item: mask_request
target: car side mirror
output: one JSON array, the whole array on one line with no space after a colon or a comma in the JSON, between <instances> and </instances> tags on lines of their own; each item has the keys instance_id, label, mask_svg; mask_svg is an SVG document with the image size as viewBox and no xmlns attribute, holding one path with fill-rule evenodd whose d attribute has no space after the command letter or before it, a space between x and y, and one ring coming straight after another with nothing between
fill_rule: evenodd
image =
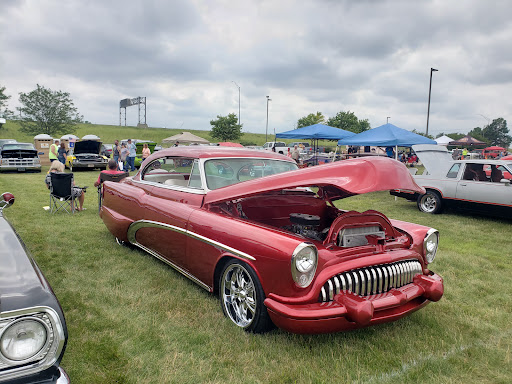
<instances>
[{"instance_id":1,"label":"car side mirror","mask_svg":"<svg viewBox=\"0 0 512 384\"><path fill-rule=\"evenodd\" d=\"M8 192L6 192L1 195L0 196L0 217L3 209L10 206L14 203L15 199L14 195Z\"/></svg>"},{"instance_id":2,"label":"car side mirror","mask_svg":"<svg viewBox=\"0 0 512 384\"><path fill-rule=\"evenodd\" d=\"M511 182L511 180L503 178L503 179L500 180L500 183L505 184L503 185L509 186Z\"/></svg>"}]
</instances>

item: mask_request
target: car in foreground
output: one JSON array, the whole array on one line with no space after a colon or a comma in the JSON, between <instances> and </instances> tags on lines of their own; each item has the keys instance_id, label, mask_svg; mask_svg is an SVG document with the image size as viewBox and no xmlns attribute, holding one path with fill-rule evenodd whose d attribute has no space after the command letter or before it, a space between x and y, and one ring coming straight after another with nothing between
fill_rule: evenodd
<instances>
[{"instance_id":1,"label":"car in foreground","mask_svg":"<svg viewBox=\"0 0 512 384\"><path fill-rule=\"evenodd\" d=\"M317 167L299 169L293 160L272 152L244 150L216 147L174 147L151 154L136 175L116 183L104 182L100 217L118 242L135 245L172 267L208 291L219 294L222 311L236 326L251 332L263 332L275 325L293 333L320 333L342 331L396 320L440 299L443 293L443 279L429 269L437 251L439 235L435 229L392 219L377 211L354 212L337 208L333 203L337 200L363 193L398 188L424 193L423 189L417 186L404 165L387 158L365 158L341 161Z\"/></svg>"},{"instance_id":2,"label":"car in foreground","mask_svg":"<svg viewBox=\"0 0 512 384\"><path fill-rule=\"evenodd\" d=\"M66 167L76 170L77 169L91 169L98 168L102 170L106 169L108 161L107 157L100 154L101 147L102 143L94 140L85 140L76 142L74 148L73 153L68 155L66 161Z\"/></svg>"},{"instance_id":3,"label":"car in foreground","mask_svg":"<svg viewBox=\"0 0 512 384\"><path fill-rule=\"evenodd\" d=\"M414 150L425 167L425 172L421 175L415 175L414 178L417 184L425 188L425 193L398 190L390 191L392 195L403 197L412 201L416 201L420 211L434 214L441 213L445 206L451 206L457 209L474 211L495 216L509 217L512 212L512 160L481 159L453 160L446 148L441 146L425 144L412 146Z\"/></svg>"},{"instance_id":4,"label":"car in foreground","mask_svg":"<svg viewBox=\"0 0 512 384\"><path fill-rule=\"evenodd\" d=\"M14 203L14 196L8 192L0 195L0 383L70 383L66 373L59 365L64 353L68 336L65 319L60 305L45 277L10 224L3 216L3 209Z\"/></svg>"},{"instance_id":5,"label":"car in foreground","mask_svg":"<svg viewBox=\"0 0 512 384\"><path fill-rule=\"evenodd\" d=\"M16 143L4 143L0 150L0 171L16 171L21 172L30 171L41 172L41 165L38 153L33 144L29 143Z\"/></svg>"}]
</instances>

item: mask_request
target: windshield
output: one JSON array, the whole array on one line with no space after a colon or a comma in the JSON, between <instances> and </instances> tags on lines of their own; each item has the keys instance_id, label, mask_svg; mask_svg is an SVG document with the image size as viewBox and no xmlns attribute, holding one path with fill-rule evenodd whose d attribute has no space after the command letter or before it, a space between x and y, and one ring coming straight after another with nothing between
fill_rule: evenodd
<instances>
[{"instance_id":1,"label":"windshield","mask_svg":"<svg viewBox=\"0 0 512 384\"><path fill-rule=\"evenodd\" d=\"M266 159L244 158L225 158L220 159L213 159L205 161L204 168L206 179L208 189L212 190L226 186L253 179L297 169L297 164L287 161Z\"/></svg>"},{"instance_id":2,"label":"windshield","mask_svg":"<svg viewBox=\"0 0 512 384\"><path fill-rule=\"evenodd\" d=\"M32 144L28 143L14 143L10 144L4 144L2 148L4 150L34 150L34 146Z\"/></svg>"}]
</instances>

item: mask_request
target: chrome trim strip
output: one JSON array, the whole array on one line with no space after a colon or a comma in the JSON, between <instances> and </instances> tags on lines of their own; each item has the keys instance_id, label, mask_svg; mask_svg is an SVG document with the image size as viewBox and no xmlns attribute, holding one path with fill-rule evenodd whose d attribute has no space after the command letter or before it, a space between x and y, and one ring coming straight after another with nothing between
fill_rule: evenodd
<instances>
[{"instance_id":1,"label":"chrome trim strip","mask_svg":"<svg viewBox=\"0 0 512 384\"><path fill-rule=\"evenodd\" d=\"M182 186L174 185L169 185L156 182L147 181L141 180L132 180L133 183L138 184L147 185L160 188L174 190L182 192L190 193L195 194L206 195L206 191L203 189L194 188Z\"/></svg>"},{"instance_id":2,"label":"chrome trim strip","mask_svg":"<svg viewBox=\"0 0 512 384\"><path fill-rule=\"evenodd\" d=\"M349 273L347 273L346 276L347 282L348 280L347 289L348 291L352 291L352 279Z\"/></svg>"},{"instance_id":3,"label":"chrome trim strip","mask_svg":"<svg viewBox=\"0 0 512 384\"><path fill-rule=\"evenodd\" d=\"M364 269L364 271L366 275L366 295L372 294L371 293L371 283L372 283L370 274L368 270L369 269Z\"/></svg>"},{"instance_id":4,"label":"chrome trim strip","mask_svg":"<svg viewBox=\"0 0 512 384\"><path fill-rule=\"evenodd\" d=\"M341 290L340 283L337 276L334 276L333 278L335 285L335 294L339 294ZM345 286L344 280L342 275L339 277L341 278L343 287Z\"/></svg>"},{"instance_id":5,"label":"chrome trim strip","mask_svg":"<svg viewBox=\"0 0 512 384\"><path fill-rule=\"evenodd\" d=\"M133 245L138 247L148 253L157 258L197 284L212 293L213 288L203 282L187 271L167 259L160 254L137 242L136 237L136 232L140 229L149 227L169 230L183 234L199 240L203 242L232 253L242 258L252 260L256 260L255 258L243 252L218 242L179 227L163 223L147 220L141 220L133 222L129 227L127 233L128 241Z\"/></svg>"},{"instance_id":6,"label":"chrome trim strip","mask_svg":"<svg viewBox=\"0 0 512 384\"><path fill-rule=\"evenodd\" d=\"M360 294L363 296L364 296L366 291L365 290L365 286L366 286L365 282L365 278L364 274L362 270L358 270L359 275L361 283L361 290Z\"/></svg>"},{"instance_id":7,"label":"chrome trim strip","mask_svg":"<svg viewBox=\"0 0 512 384\"><path fill-rule=\"evenodd\" d=\"M378 293L382 293L383 279L383 275L381 269L381 267L377 267L378 279L378 286L377 291Z\"/></svg>"},{"instance_id":8,"label":"chrome trim strip","mask_svg":"<svg viewBox=\"0 0 512 384\"><path fill-rule=\"evenodd\" d=\"M354 279L354 294L359 294L360 291L359 286L359 282L358 277L356 272L352 272L353 275L352 276Z\"/></svg>"},{"instance_id":9,"label":"chrome trim strip","mask_svg":"<svg viewBox=\"0 0 512 384\"><path fill-rule=\"evenodd\" d=\"M377 292L377 285L378 281L377 280L377 276L374 268L371 269L372 279L372 294L376 294Z\"/></svg>"},{"instance_id":10,"label":"chrome trim strip","mask_svg":"<svg viewBox=\"0 0 512 384\"><path fill-rule=\"evenodd\" d=\"M331 281L332 280L328 280L329 292L329 300L333 300L334 295L333 290L333 285Z\"/></svg>"},{"instance_id":11,"label":"chrome trim strip","mask_svg":"<svg viewBox=\"0 0 512 384\"><path fill-rule=\"evenodd\" d=\"M212 293L213 288L204 283L200 280L185 270L170 261L158 253L148 248L141 244L137 243L131 243L140 248L151 255L157 258L161 261L168 265L202 287Z\"/></svg>"},{"instance_id":12,"label":"chrome trim strip","mask_svg":"<svg viewBox=\"0 0 512 384\"><path fill-rule=\"evenodd\" d=\"M232 253L242 258L254 261L256 260L253 256L221 243L198 234L179 227L168 224L158 222L149 220L139 220L132 223L129 228L127 234L129 242L135 245L138 244L135 237L136 233L139 229L149 227L165 229L181 233L183 234L201 241L205 243Z\"/></svg>"},{"instance_id":13,"label":"chrome trim strip","mask_svg":"<svg viewBox=\"0 0 512 384\"><path fill-rule=\"evenodd\" d=\"M325 289L326 288L322 287L321 290L322 301L325 302L327 301Z\"/></svg>"}]
</instances>

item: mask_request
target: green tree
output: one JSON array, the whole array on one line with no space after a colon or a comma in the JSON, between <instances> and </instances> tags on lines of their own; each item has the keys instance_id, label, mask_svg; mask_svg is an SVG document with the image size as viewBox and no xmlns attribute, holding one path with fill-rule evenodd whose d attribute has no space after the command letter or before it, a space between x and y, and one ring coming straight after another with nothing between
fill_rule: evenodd
<instances>
[{"instance_id":1,"label":"green tree","mask_svg":"<svg viewBox=\"0 0 512 384\"><path fill-rule=\"evenodd\" d=\"M507 123L506 120L500 117L501 118L494 119L491 124L490 124L483 129L482 132L487 142L491 145L503 146L507 149L512 141L512 137L508 135L509 131L507 127Z\"/></svg>"},{"instance_id":2,"label":"green tree","mask_svg":"<svg viewBox=\"0 0 512 384\"><path fill-rule=\"evenodd\" d=\"M297 129L305 127L316 124L320 124L325 122L325 118L321 112L318 112L314 113L310 113L310 114L299 119L297 123Z\"/></svg>"},{"instance_id":3,"label":"green tree","mask_svg":"<svg viewBox=\"0 0 512 384\"><path fill-rule=\"evenodd\" d=\"M76 128L76 124L82 122L83 116L80 116L77 109L74 105L69 93L60 91L53 91L37 84L37 88L29 93L19 93L19 100L22 106L17 108L21 112L20 122L22 131L26 133L35 135L43 133L51 136L60 134L73 133Z\"/></svg>"},{"instance_id":4,"label":"green tree","mask_svg":"<svg viewBox=\"0 0 512 384\"><path fill-rule=\"evenodd\" d=\"M349 111L341 111L336 114L336 116L332 117L327 120L327 125L338 128L357 133L360 133L368 130L371 128L368 119L360 120L353 112Z\"/></svg>"},{"instance_id":5,"label":"green tree","mask_svg":"<svg viewBox=\"0 0 512 384\"><path fill-rule=\"evenodd\" d=\"M212 127L210 135L213 139L217 139L220 141L233 141L237 140L242 136L242 132L241 132L243 124L237 124L238 120L236 113L231 113L227 116L222 116L218 115L216 120L211 120L210 123Z\"/></svg>"},{"instance_id":6,"label":"green tree","mask_svg":"<svg viewBox=\"0 0 512 384\"><path fill-rule=\"evenodd\" d=\"M412 132L419 135L432 139L434 139L434 136L430 135L428 135L424 132L418 131L415 130L417 129L413 129Z\"/></svg>"},{"instance_id":7,"label":"green tree","mask_svg":"<svg viewBox=\"0 0 512 384\"><path fill-rule=\"evenodd\" d=\"M6 118L12 118L13 114L13 112L8 109L7 108L7 102L11 97L10 95L6 95L5 92L6 87L0 87L0 117ZM1 129L1 124L0 127Z\"/></svg>"},{"instance_id":8,"label":"green tree","mask_svg":"<svg viewBox=\"0 0 512 384\"><path fill-rule=\"evenodd\" d=\"M488 142L489 140L484 136L483 129L479 127L474 127L470 132L469 130L468 135L476 139L484 142Z\"/></svg>"}]
</instances>

